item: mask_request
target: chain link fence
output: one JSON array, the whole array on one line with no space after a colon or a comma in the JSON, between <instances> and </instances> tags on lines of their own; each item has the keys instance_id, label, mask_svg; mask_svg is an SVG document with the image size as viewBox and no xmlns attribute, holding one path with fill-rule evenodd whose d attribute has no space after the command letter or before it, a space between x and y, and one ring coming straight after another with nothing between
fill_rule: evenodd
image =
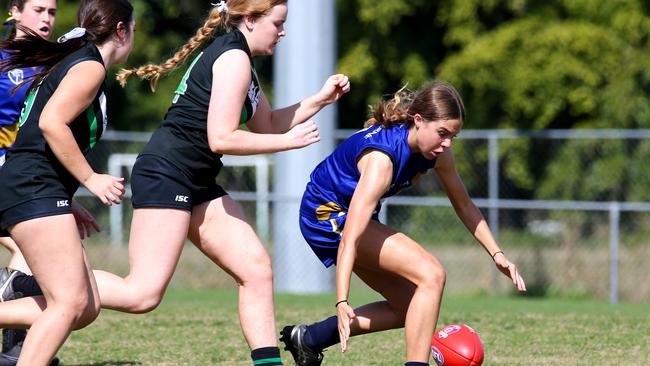
<instances>
[{"instance_id":1,"label":"chain link fence","mask_svg":"<svg viewBox=\"0 0 650 366\"><path fill-rule=\"evenodd\" d=\"M557 296L591 298L616 302L648 302L650 298L650 193L650 173L646 157L650 157L650 131L547 131L543 132L464 130L454 145L457 168L474 202L480 207L504 250L519 267L527 283L530 296ZM382 222L407 234L427 248L441 261L448 274L446 293L501 293L514 291L508 280L495 270L491 260L456 216L433 173L423 176L414 187L386 201L381 216ZM243 207L249 219L272 252L273 203L280 198L272 194L272 157L229 159L217 180ZM117 154L138 154L148 139L148 134L109 131L88 158L96 169L108 172L110 156ZM87 198L88 192L81 190L78 197L96 216L103 226L111 228L110 240L115 245L126 245L131 208L128 200L112 214L96 200ZM123 164L118 170L129 181L130 164ZM337 139L343 139L354 131L336 130ZM276 260L275 272L291 264Z\"/></svg>"}]
</instances>

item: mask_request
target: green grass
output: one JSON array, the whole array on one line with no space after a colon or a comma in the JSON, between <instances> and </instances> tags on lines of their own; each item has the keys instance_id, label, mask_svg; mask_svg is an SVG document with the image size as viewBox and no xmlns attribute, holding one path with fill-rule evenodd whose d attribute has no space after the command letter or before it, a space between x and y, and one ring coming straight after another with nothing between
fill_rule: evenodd
<instances>
[{"instance_id":1,"label":"green grass","mask_svg":"<svg viewBox=\"0 0 650 366\"><path fill-rule=\"evenodd\" d=\"M483 341L486 352L484 365L650 365L650 314L647 305L623 304L619 305L577 300L560 300L514 297L445 297L438 326L453 323L467 323L477 330ZM133 315L104 310L95 322L85 329L73 333L59 353L64 365L106 366L113 365L250 365L249 352L238 325L236 292L232 290L185 290L171 289L160 307L150 314ZM324 365L402 365L404 350L403 332L398 330L351 338L349 351L342 355L335 346L325 352ZM333 295L302 296L276 295L278 329L285 324L300 322L312 322L333 314ZM354 305L378 299L376 294L357 291L351 299ZM282 355L287 365L293 365L290 354L284 351Z\"/></svg>"}]
</instances>

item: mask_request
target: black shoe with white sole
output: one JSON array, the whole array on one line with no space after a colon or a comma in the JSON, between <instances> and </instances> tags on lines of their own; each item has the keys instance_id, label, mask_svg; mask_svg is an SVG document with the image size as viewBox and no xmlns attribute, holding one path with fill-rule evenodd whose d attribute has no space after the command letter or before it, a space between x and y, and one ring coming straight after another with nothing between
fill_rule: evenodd
<instances>
[{"instance_id":1,"label":"black shoe with white sole","mask_svg":"<svg viewBox=\"0 0 650 366\"><path fill-rule=\"evenodd\" d=\"M304 325L285 326L281 332L280 341L284 342L285 346L285 350L289 351L292 355L297 366L320 366L323 359L323 355L322 350L317 351L307 346L304 342L304 337L306 330L306 326Z\"/></svg>"}]
</instances>

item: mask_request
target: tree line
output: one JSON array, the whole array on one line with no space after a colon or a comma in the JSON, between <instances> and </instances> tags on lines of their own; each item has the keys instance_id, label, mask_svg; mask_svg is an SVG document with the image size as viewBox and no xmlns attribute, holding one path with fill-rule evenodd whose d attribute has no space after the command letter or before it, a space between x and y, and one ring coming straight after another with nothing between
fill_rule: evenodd
<instances>
[{"instance_id":1,"label":"tree line","mask_svg":"<svg viewBox=\"0 0 650 366\"><path fill-rule=\"evenodd\" d=\"M349 74L354 90L339 102L338 128L360 128L368 113L368 106L406 85L413 90L432 79L448 81L456 87L464 98L467 111L466 129L546 129L613 128L631 129L650 128L650 1L640 0L337 0L337 70ZM503 184L509 186L514 197L527 198L650 201L650 166L639 162L650 161L650 141L586 141L558 146L519 140L506 143L500 151ZM137 14L136 46L128 62L129 66L161 62L189 39L204 21L211 4L204 0L132 0ZM124 90L111 80L110 124L116 130L152 131L162 119L184 70L161 79L156 93L151 93L147 83L132 80ZM59 0L57 36L74 26L77 1ZM272 58L255 61L266 91L272 100ZM467 164L479 164L485 161L485 153L477 152ZM467 188L483 183L469 179Z\"/></svg>"}]
</instances>

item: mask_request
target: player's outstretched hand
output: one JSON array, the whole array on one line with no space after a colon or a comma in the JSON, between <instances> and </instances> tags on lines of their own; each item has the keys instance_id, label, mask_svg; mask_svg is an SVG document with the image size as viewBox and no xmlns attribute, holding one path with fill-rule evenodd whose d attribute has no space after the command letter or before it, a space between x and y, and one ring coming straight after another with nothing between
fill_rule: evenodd
<instances>
[{"instance_id":1,"label":"player's outstretched hand","mask_svg":"<svg viewBox=\"0 0 650 366\"><path fill-rule=\"evenodd\" d=\"M350 82L347 76L343 74L337 74L329 77L325 82L322 88L318 94L318 99L322 105L327 105L336 102L342 95L350 91Z\"/></svg>"},{"instance_id":2,"label":"player's outstretched hand","mask_svg":"<svg viewBox=\"0 0 650 366\"><path fill-rule=\"evenodd\" d=\"M316 123L312 120L308 120L295 126L285 134L288 140L287 144L288 150L293 149L301 148L312 144L320 141L320 137Z\"/></svg>"},{"instance_id":3,"label":"player's outstretched hand","mask_svg":"<svg viewBox=\"0 0 650 366\"><path fill-rule=\"evenodd\" d=\"M525 292L526 288L525 283L516 266L514 263L510 262L503 252L498 252L494 257L494 261L497 267L500 271L511 279L513 283L517 288L519 292Z\"/></svg>"},{"instance_id":4,"label":"player's outstretched hand","mask_svg":"<svg viewBox=\"0 0 650 366\"><path fill-rule=\"evenodd\" d=\"M93 173L83 184L89 191L99 198L104 205L109 206L116 204L120 204L125 192L125 188L123 184L124 178L119 178L104 174Z\"/></svg>"},{"instance_id":5,"label":"player's outstretched hand","mask_svg":"<svg viewBox=\"0 0 650 366\"><path fill-rule=\"evenodd\" d=\"M342 302L337 305L338 327L340 339L341 351L344 352L348 349L347 342L350 336L350 325L356 316L353 310L347 302Z\"/></svg>"},{"instance_id":6,"label":"player's outstretched hand","mask_svg":"<svg viewBox=\"0 0 650 366\"><path fill-rule=\"evenodd\" d=\"M101 228L96 221L95 217L86 209L80 204L73 200L71 206L72 212L79 231L81 241L82 240L91 236L92 230L97 232L101 232Z\"/></svg>"}]
</instances>

